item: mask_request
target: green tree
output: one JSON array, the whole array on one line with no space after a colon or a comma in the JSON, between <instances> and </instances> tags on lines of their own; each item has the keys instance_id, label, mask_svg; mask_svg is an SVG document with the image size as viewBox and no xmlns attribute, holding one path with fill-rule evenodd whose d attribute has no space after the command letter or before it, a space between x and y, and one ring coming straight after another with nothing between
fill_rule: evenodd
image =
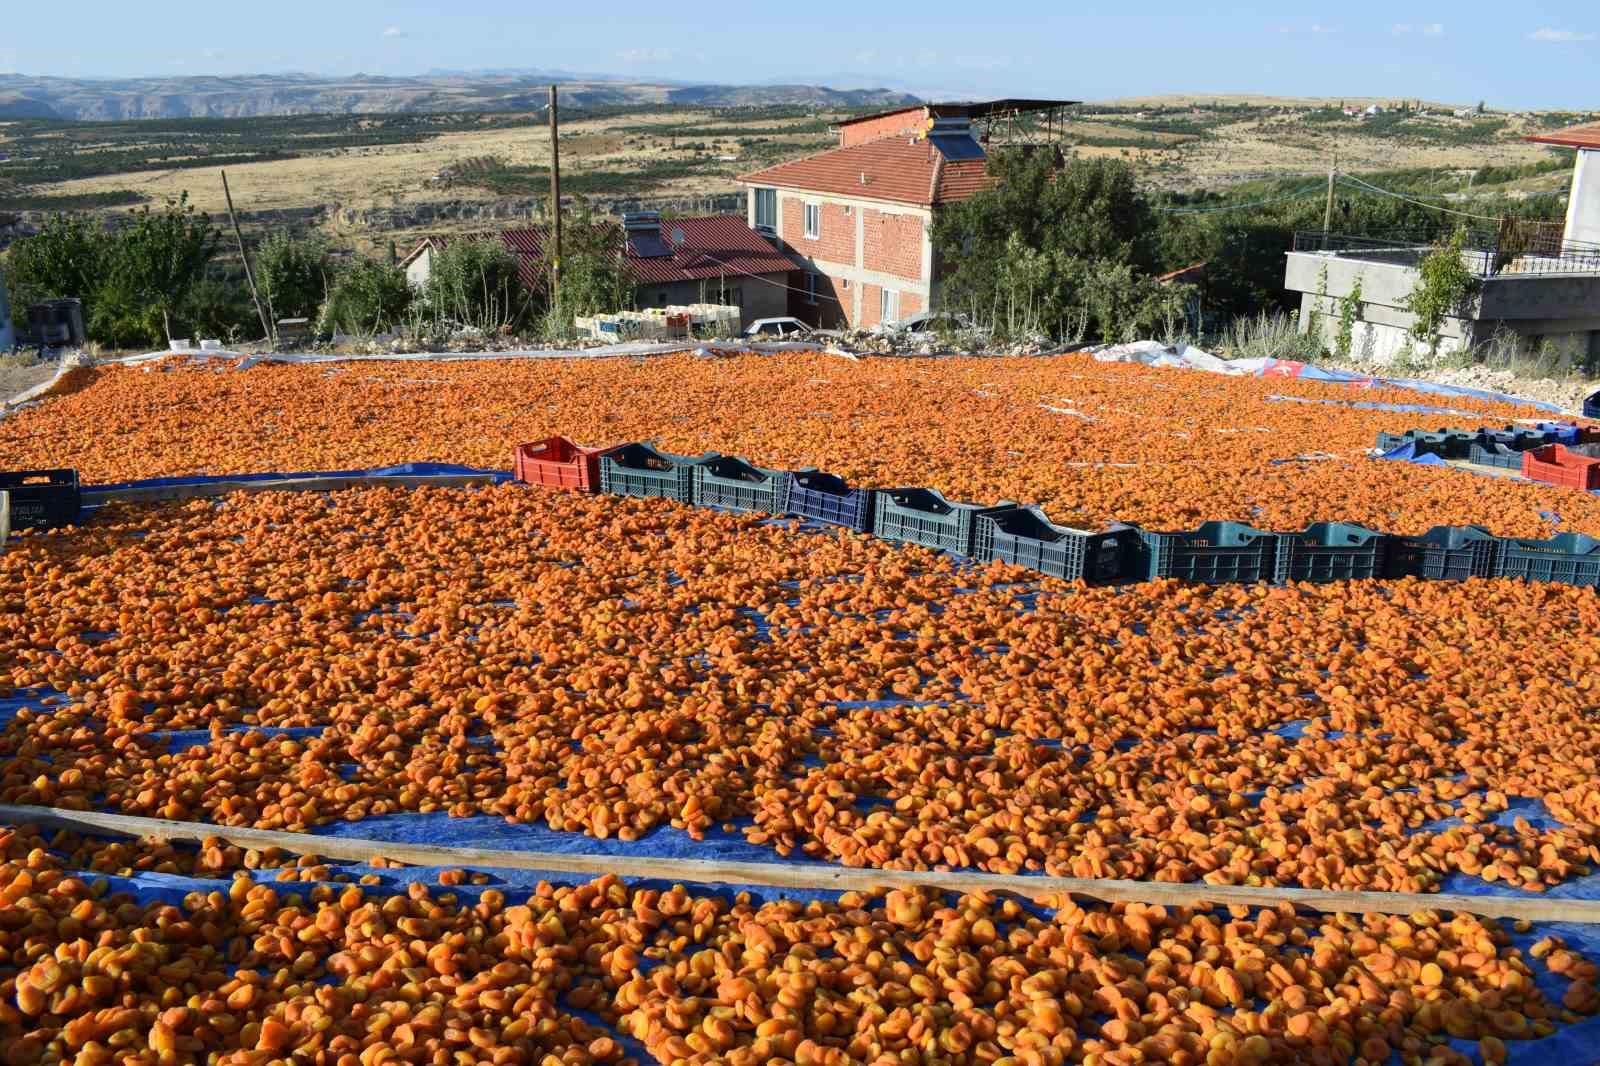
<instances>
[{"instance_id":1,"label":"green tree","mask_svg":"<svg viewBox=\"0 0 1600 1066\"><path fill-rule=\"evenodd\" d=\"M1087 318L1088 329L1102 337L1122 337L1174 298L1183 300L1182 289L1157 294L1147 274L1156 252L1149 212L1135 185L1131 167L1117 159L1074 159L1062 165L1048 152L998 151L988 162L994 186L940 213L934 226L935 255L945 267L944 300L1006 336L1041 332L1052 336L1077 335Z\"/></svg>"},{"instance_id":2,"label":"green tree","mask_svg":"<svg viewBox=\"0 0 1600 1066\"><path fill-rule=\"evenodd\" d=\"M598 222L585 210L580 210L563 230L563 253L558 300L546 308L545 333L554 336L571 335L574 318L630 308L633 303L633 282L626 268L624 235L619 226L606 222Z\"/></svg>"},{"instance_id":3,"label":"green tree","mask_svg":"<svg viewBox=\"0 0 1600 1066\"><path fill-rule=\"evenodd\" d=\"M399 328L409 310L414 294L404 272L397 267L379 261L362 258L355 261L336 278L322 309L320 320L322 330L358 335L386 332Z\"/></svg>"},{"instance_id":4,"label":"green tree","mask_svg":"<svg viewBox=\"0 0 1600 1066\"><path fill-rule=\"evenodd\" d=\"M513 329L524 317L530 308L531 295L521 282L517 259L500 240L463 240L453 242L435 254L429 278L423 292L428 312L437 318L490 333Z\"/></svg>"},{"instance_id":5,"label":"green tree","mask_svg":"<svg viewBox=\"0 0 1600 1066\"><path fill-rule=\"evenodd\" d=\"M99 283L110 240L104 229L87 217L57 214L45 220L38 233L21 239L11 246L6 258L6 273L14 320L18 326L26 326L28 306L43 300L57 298L77 298L84 303L86 317L91 310L92 296Z\"/></svg>"},{"instance_id":6,"label":"green tree","mask_svg":"<svg viewBox=\"0 0 1600 1066\"><path fill-rule=\"evenodd\" d=\"M1468 237L1466 227L1457 228L1450 236L1438 242L1419 264L1417 281L1411 293L1405 298L1404 305L1417 319L1410 330L1414 340L1428 342L1430 353L1437 353L1442 325L1446 319L1460 314L1465 303L1479 288L1479 280L1463 259Z\"/></svg>"},{"instance_id":7,"label":"green tree","mask_svg":"<svg viewBox=\"0 0 1600 1066\"><path fill-rule=\"evenodd\" d=\"M319 238L296 238L285 233L275 233L262 243L255 255L255 271L258 289L272 319L314 317L326 298L330 271L328 245Z\"/></svg>"},{"instance_id":8,"label":"green tree","mask_svg":"<svg viewBox=\"0 0 1600 1066\"><path fill-rule=\"evenodd\" d=\"M143 207L116 233L105 261L104 280L97 297L93 316L111 325L113 334L127 334L129 339L151 340L172 339L172 321L190 301L194 288L203 280L219 246L219 235L206 215L197 212L184 192L158 213ZM105 314L115 314L114 322L106 319L99 305L105 303Z\"/></svg>"}]
</instances>

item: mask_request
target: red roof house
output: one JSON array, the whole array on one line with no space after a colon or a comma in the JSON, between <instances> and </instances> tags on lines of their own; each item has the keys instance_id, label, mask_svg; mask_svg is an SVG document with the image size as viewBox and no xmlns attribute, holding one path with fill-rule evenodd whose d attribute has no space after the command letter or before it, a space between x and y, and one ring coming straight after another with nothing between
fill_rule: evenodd
<instances>
[{"instance_id":1,"label":"red roof house","mask_svg":"<svg viewBox=\"0 0 1600 1066\"><path fill-rule=\"evenodd\" d=\"M625 268L635 283L635 303L638 309L703 302L739 305L744 325L758 318L788 315L790 297L799 267L794 258L733 214L663 219L653 212L628 215L623 223L601 222L622 248ZM471 239L499 239L518 257L523 283L541 291L548 283L547 250L549 227L537 226L477 236ZM448 237L428 237L401 262L414 284L425 284L432 252L450 242Z\"/></svg>"},{"instance_id":2,"label":"red roof house","mask_svg":"<svg viewBox=\"0 0 1600 1066\"><path fill-rule=\"evenodd\" d=\"M866 328L907 318L929 309L938 284L930 234L936 211L990 187L986 153L973 134L970 118L933 104L849 120L838 127L840 146L741 176L749 194L748 209L751 226L776 238L800 260L806 271L805 289L818 323Z\"/></svg>"}]
</instances>

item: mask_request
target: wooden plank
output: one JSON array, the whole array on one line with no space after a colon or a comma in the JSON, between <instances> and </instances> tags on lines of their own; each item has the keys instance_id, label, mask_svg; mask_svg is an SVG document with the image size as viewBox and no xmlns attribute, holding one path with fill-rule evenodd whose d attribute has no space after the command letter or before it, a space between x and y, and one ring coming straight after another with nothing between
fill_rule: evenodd
<instances>
[{"instance_id":1,"label":"wooden plank","mask_svg":"<svg viewBox=\"0 0 1600 1066\"><path fill-rule=\"evenodd\" d=\"M1487 917L1600 924L1600 901L1550 898L1359 892L1009 875L969 872L863 870L843 867L572 854L432 846L231 827L43 807L0 805L0 824L27 825L92 833L150 837L172 842L198 842L212 836L249 849L276 847L293 854L314 854L326 859L366 862L379 858L421 866L545 871L594 877L609 873L628 878L814 890L867 891L883 888L919 887L970 893L984 891L1034 897L1057 892L1111 903L1134 902L1180 907L1219 905L1269 907L1284 903L1323 913L1410 914L1424 909L1463 912Z\"/></svg>"},{"instance_id":2,"label":"wooden plank","mask_svg":"<svg viewBox=\"0 0 1600 1066\"><path fill-rule=\"evenodd\" d=\"M236 492L297 491L322 492L353 488L388 487L466 487L492 483L494 474L454 474L450 475L360 475L264 480L231 480L194 484L121 488L108 490L84 489L84 504L98 504L112 501L155 502L217 497Z\"/></svg>"}]
</instances>

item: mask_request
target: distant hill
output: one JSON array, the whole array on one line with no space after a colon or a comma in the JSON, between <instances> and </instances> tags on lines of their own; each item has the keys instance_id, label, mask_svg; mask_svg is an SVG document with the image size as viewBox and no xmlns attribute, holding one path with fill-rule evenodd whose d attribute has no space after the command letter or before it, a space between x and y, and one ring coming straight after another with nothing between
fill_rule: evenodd
<instances>
[{"instance_id":1,"label":"distant hill","mask_svg":"<svg viewBox=\"0 0 1600 1066\"><path fill-rule=\"evenodd\" d=\"M820 109L888 107L917 102L911 95L886 89L838 89L806 85L737 86L635 81L528 71L465 73L441 72L421 77L352 76L343 78L298 74L98 80L0 74L0 118L99 120L212 117L216 118L324 114L481 111L519 111L542 108L548 83L561 83L563 107L681 104L706 107L814 106Z\"/></svg>"}]
</instances>

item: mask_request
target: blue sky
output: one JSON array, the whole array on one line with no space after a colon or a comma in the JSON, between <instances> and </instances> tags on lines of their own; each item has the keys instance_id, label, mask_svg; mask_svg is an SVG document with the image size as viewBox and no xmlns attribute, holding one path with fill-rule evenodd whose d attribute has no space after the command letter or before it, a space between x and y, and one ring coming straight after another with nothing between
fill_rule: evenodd
<instances>
[{"instance_id":1,"label":"blue sky","mask_svg":"<svg viewBox=\"0 0 1600 1066\"><path fill-rule=\"evenodd\" d=\"M851 87L883 85L931 95L1034 95L1089 99L1167 92L1243 92L1291 95L1405 96L1506 107L1600 108L1600 4L1592 0L1511 3L1344 0L1287 12L1282 2L1212 6L1187 2L1072 3L1055 0L944 3L897 0L809 0L805 3L543 2L539 0L458 0L454 3L279 0L260 6L174 0L70 0L66 6L14 2L0 20L0 70L79 77L278 72L417 74L433 69L539 68L732 83L803 81Z\"/></svg>"}]
</instances>

